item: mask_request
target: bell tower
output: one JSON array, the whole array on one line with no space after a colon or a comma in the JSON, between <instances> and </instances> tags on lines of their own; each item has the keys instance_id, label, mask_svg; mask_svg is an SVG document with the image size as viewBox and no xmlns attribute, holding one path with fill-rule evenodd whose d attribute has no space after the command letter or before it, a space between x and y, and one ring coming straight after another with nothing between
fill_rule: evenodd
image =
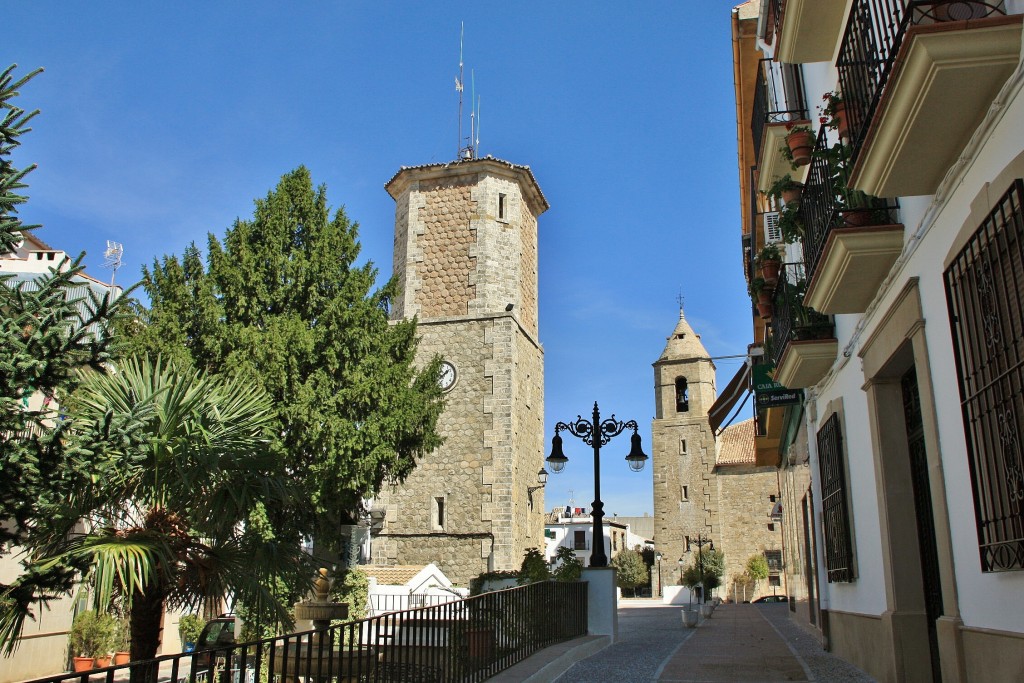
<instances>
[{"instance_id":1,"label":"bell tower","mask_svg":"<svg viewBox=\"0 0 1024 683\"><path fill-rule=\"evenodd\" d=\"M707 415L715 399L715 366L697 334L692 329L680 308L679 320L660 357L654 364L656 415L652 423L652 457L654 486L655 547L672 570L664 579L667 584L676 584L681 572L676 560L683 559L684 566L690 564L697 547L688 545L687 540L701 534L710 537L719 548L718 530L712 523L716 520L717 494L714 469L716 460L715 440Z\"/></svg>"},{"instance_id":2,"label":"bell tower","mask_svg":"<svg viewBox=\"0 0 1024 683\"><path fill-rule=\"evenodd\" d=\"M487 157L403 168L385 185L396 204L394 270L403 288L392 309L395 319L418 318L419 356L424 362L438 354L443 360L441 380L447 406L438 423L445 444L422 459L404 484L384 490L373 507L385 511L384 525L372 544L375 564L437 564L453 581L464 584L483 571L519 568L525 549L543 544L544 505L543 490L531 490L543 465L543 351L538 338L538 218L549 206L529 168Z\"/></svg>"}]
</instances>

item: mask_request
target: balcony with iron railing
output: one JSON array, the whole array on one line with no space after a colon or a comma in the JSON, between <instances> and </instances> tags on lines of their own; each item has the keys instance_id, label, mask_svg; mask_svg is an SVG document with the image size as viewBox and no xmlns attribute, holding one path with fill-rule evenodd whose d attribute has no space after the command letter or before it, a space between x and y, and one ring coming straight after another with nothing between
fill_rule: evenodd
<instances>
[{"instance_id":1,"label":"balcony with iron railing","mask_svg":"<svg viewBox=\"0 0 1024 683\"><path fill-rule=\"evenodd\" d=\"M779 63L767 58L759 61L752 106L750 127L756 164L759 170L757 177L757 188L763 192L776 180L792 170L781 152L789 126L796 124L808 124L809 113L801 69L799 65Z\"/></svg>"},{"instance_id":2,"label":"balcony with iron railing","mask_svg":"<svg viewBox=\"0 0 1024 683\"><path fill-rule=\"evenodd\" d=\"M804 263L785 263L782 267L773 295L773 314L771 320L771 332L768 352L775 365L774 380L783 386L793 389L809 387L818 382L830 368L837 357L838 347L831 318L808 307L804 300L807 283Z\"/></svg>"},{"instance_id":3,"label":"balcony with iron railing","mask_svg":"<svg viewBox=\"0 0 1024 683\"><path fill-rule=\"evenodd\" d=\"M824 126L818 132L800 205L800 218L803 228L802 242L808 282L807 305L824 313L859 313L865 311L903 248L903 226L897 222L897 207L895 203L873 197L848 186L850 148L842 142L829 140L830 129Z\"/></svg>"},{"instance_id":4,"label":"balcony with iron railing","mask_svg":"<svg viewBox=\"0 0 1024 683\"><path fill-rule=\"evenodd\" d=\"M889 197L933 194L965 147L1020 59L1022 15L1007 15L1005 3L958 0L854 0L835 62L850 133L851 186L871 195Z\"/></svg>"},{"instance_id":5,"label":"balcony with iron railing","mask_svg":"<svg viewBox=\"0 0 1024 683\"><path fill-rule=\"evenodd\" d=\"M825 61L831 59L837 41L841 32L846 0L769 0L768 13L768 22L773 39L775 58L780 61L795 64Z\"/></svg>"}]
</instances>

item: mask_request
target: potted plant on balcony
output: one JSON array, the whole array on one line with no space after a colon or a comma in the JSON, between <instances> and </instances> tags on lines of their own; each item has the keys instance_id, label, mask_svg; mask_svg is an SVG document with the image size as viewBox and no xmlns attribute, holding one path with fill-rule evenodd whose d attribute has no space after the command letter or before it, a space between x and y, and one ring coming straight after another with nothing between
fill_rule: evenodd
<instances>
[{"instance_id":1,"label":"potted plant on balcony","mask_svg":"<svg viewBox=\"0 0 1024 683\"><path fill-rule=\"evenodd\" d=\"M764 246L758 255L756 260L761 271L762 277L766 284L770 284L774 285L778 280L781 266L781 253L777 246L773 244L769 244Z\"/></svg>"},{"instance_id":2,"label":"potted plant on balcony","mask_svg":"<svg viewBox=\"0 0 1024 683\"><path fill-rule=\"evenodd\" d=\"M794 180L791 175L787 173L774 182L765 194L770 197L773 197L777 201L781 200L786 205L795 204L799 203L804 185Z\"/></svg>"},{"instance_id":3,"label":"potted plant on balcony","mask_svg":"<svg viewBox=\"0 0 1024 683\"><path fill-rule=\"evenodd\" d=\"M784 240L788 245L803 239L804 232L804 224L799 209L797 205L790 204L784 207L780 213L778 227Z\"/></svg>"},{"instance_id":4,"label":"potted plant on balcony","mask_svg":"<svg viewBox=\"0 0 1024 683\"><path fill-rule=\"evenodd\" d=\"M793 315L792 338L798 341L830 339L834 336L834 329L831 321L827 315L818 312L804 304L807 285L806 279L801 278L787 288L786 294L788 306Z\"/></svg>"},{"instance_id":5,"label":"potted plant on balcony","mask_svg":"<svg viewBox=\"0 0 1024 683\"><path fill-rule=\"evenodd\" d=\"M749 292L752 300L755 304L762 319L767 321L771 319L773 311L772 297L774 293L774 288L766 282L764 278L758 277L751 280L749 287Z\"/></svg>"},{"instance_id":6,"label":"potted plant on balcony","mask_svg":"<svg viewBox=\"0 0 1024 683\"><path fill-rule=\"evenodd\" d=\"M837 130L839 137L847 140L849 136L849 128L846 113L846 104L841 94L835 91L829 91L822 96L823 104L818 106L819 120L821 125L830 129Z\"/></svg>"},{"instance_id":7,"label":"potted plant on balcony","mask_svg":"<svg viewBox=\"0 0 1024 683\"><path fill-rule=\"evenodd\" d=\"M788 132L785 139L787 145L781 148L782 156L789 162L794 170L810 163L812 151L815 143L814 131L808 125L799 125L789 122L786 126Z\"/></svg>"},{"instance_id":8,"label":"potted plant on balcony","mask_svg":"<svg viewBox=\"0 0 1024 683\"><path fill-rule=\"evenodd\" d=\"M891 221L890 209L884 201L849 186L848 149L841 141L816 153L824 158L835 199L835 207L842 219L841 227L861 227L884 224Z\"/></svg>"}]
</instances>

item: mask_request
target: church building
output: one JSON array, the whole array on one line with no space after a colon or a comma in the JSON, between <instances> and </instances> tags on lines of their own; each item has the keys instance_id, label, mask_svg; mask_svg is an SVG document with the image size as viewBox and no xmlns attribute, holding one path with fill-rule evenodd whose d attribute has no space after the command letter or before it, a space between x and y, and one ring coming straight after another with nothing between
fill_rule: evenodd
<instances>
[{"instance_id":1,"label":"church building","mask_svg":"<svg viewBox=\"0 0 1024 683\"><path fill-rule=\"evenodd\" d=\"M372 505L375 518L383 512L383 527L373 536L372 557L375 564L437 564L455 583L464 585L483 571L517 569L527 548L541 546L544 536L544 491L536 485L543 462L543 351L538 336L538 218L549 206L529 167L488 157L402 168L385 186L396 203L394 270L403 288L393 307L394 319L418 318L419 358L424 363L440 355L446 407L437 425L445 443L422 459L404 484L386 488Z\"/></svg>"},{"instance_id":2,"label":"church building","mask_svg":"<svg viewBox=\"0 0 1024 683\"><path fill-rule=\"evenodd\" d=\"M763 594L786 593L780 586L782 528L772 518L779 495L776 467L755 464L755 422L752 418L722 429L709 417L716 405L715 364L680 309L679 320L654 368L656 412L652 423L655 533L655 551L661 558L661 586L654 587L663 594L665 586L678 585L684 569L694 564L698 554L713 549L725 552L725 570L717 596L741 601ZM748 558L762 553L769 564L770 578L756 587L746 585L743 578Z\"/></svg>"}]
</instances>

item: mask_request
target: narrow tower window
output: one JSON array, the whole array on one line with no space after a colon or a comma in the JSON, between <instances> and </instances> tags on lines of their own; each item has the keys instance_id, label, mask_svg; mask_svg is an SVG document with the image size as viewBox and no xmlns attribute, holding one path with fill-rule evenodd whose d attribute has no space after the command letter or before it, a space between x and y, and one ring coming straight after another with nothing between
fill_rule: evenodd
<instances>
[{"instance_id":1,"label":"narrow tower window","mask_svg":"<svg viewBox=\"0 0 1024 683\"><path fill-rule=\"evenodd\" d=\"M680 455L687 455L687 446L686 439L680 439L679 451Z\"/></svg>"},{"instance_id":2,"label":"narrow tower window","mask_svg":"<svg viewBox=\"0 0 1024 683\"><path fill-rule=\"evenodd\" d=\"M441 529L445 528L445 501L444 497L437 497L435 500L435 527Z\"/></svg>"},{"instance_id":3,"label":"narrow tower window","mask_svg":"<svg viewBox=\"0 0 1024 683\"><path fill-rule=\"evenodd\" d=\"M676 408L677 412L688 412L689 407L688 402L688 389L686 377L680 377L676 379L675 387L676 389Z\"/></svg>"},{"instance_id":4,"label":"narrow tower window","mask_svg":"<svg viewBox=\"0 0 1024 683\"><path fill-rule=\"evenodd\" d=\"M688 499L688 486L684 485L682 486L681 487L681 500L683 501L687 501Z\"/></svg>"},{"instance_id":5,"label":"narrow tower window","mask_svg":"<svg viewBox=\"0 0 1024 683\"><path fill-rule=\"evenodd\" d=\"M506 194L498 194L498 219L505 219L506 215Z\"/></svg>"}]
</instances>

